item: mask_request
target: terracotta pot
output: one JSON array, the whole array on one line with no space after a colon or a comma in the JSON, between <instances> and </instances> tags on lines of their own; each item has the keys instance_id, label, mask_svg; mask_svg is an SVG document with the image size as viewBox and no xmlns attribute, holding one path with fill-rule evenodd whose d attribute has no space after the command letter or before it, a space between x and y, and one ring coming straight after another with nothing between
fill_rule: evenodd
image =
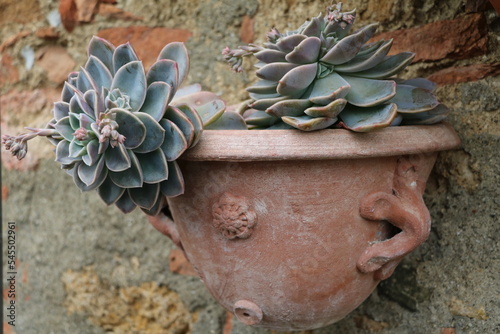
<instances>
[{"instance_id":1,"label":"terracotta pot","mask_svg":"<svg viewBox=\"0 0 500 334\"><path fill-rule=\"evenodd\" d=\"M182 156L181 168L186 182L185 194L168 200L175 224L164 216L150 219L154 226L170 237L181 247L211 293L225 308L233 312L245 324L281 330L302 330L322 327L341 319L366 299L381 280L390 276L402 258L427 239L430 229L430 216L421 197L438 151L459 147L460 140L448 123L431 126L412 126L388 128L377 132L362 134L341 130L326 130L310 133L288 130L248 131L205 131L199 145Z\"/></svg>"}]
</instances>

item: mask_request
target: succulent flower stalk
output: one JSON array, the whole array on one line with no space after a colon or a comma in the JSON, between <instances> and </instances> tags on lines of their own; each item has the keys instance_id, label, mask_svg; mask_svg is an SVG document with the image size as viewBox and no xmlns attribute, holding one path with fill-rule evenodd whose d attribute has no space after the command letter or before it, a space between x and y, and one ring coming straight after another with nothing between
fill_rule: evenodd
<instances>
[{"instance_id":1,"label":"succulent flower stalk","mask_svg":"<svg viewBox=\"0 0 500 334\"><path fill-rule=\"evenodd\" d=\"M247 89L252 100L242 113L249 128L267 128L271 129L294 128L309 131L333 127L343 127L354 131L363 132L398 124L430 124L442 120L448 112L447 108L438 102L433 93L436 85L425 79L400 80L394 77L410 64L415 55L411 51L388 56L393 40L368 42L378 28L378 24L370 24L350 34L356 15L355 11L342 12L342 3L327 8L326 16L320 15L306 22L296 30L283 33L274 28L267 34L267 42L260 46L250 44L233 50L227 47L223 52L223 57L235 71L241 72L243 58L252 55L259 59L256 64L258 81Z\"/></svg>"}]
</instances>

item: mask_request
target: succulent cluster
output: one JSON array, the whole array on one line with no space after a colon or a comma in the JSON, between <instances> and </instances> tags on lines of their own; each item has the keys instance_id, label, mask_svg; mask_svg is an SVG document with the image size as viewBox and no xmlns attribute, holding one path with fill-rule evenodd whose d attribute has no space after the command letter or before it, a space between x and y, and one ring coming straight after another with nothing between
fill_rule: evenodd
<instances>
[{"instance_id":1,"label":"succulent cluster","mask_svg":"<svg viewBox=\"0 0 500 334\"><path fill-rule=\"evenodd\" d=\"M360 133L391 125L406 124L429 124L441 121L449 110L433 96L434 84L426 79L399 80L392 77L411 63L414 56L410 51L388 56L393 40L383 40L367 43L377 30L378 24L370 24L351 34L349 32L355 20L355 11L342 12L341 3L327 8L327 13L307 21L296 30L283 33L274 28L267 35L267 42L260 46L252 44L235 49L225 48L222 55L235 71L242 72L242 57L253 55L259 60L256 64L258 81L247 89L251 99L242 113L249 128L261 128L276 129L293 127L306 131L318 130L337 125Z\"/></svg>"},{"instance_id":2,"label":"succulent cluster","mask_svg":"<svg viewBox=\"0 0 500 334\"><path fill-rule=\"evenodd\" d=\"M198 90L184 92L183 102L171 103L178 88L186 76L189 69L189 60L187 51L183 43L171 43L164 47L157 60L147 72L129 43L116 47L104 39L93 37L88 48L88 62L78 71L70 74L62 89L61 100L54 104L53 118L44 129L26 128L32 132L15 137L7 135L1 136L6 148L21 160L26 154L28 140L37 136L46 136L56 147L56 160L73 178L77 186L83 191L96 190L107 205L115 204L124 213L130 212L137 206L149 215L157 214L164 205L164 196L176 196L184 192L184 181L176 160L186 149L196 144L203 129L204 122L215 122L224 113L225 104L209 92L200 103ZM202 119L194 107L198 104L206 119Z\"/></svg>"}]
</instances>

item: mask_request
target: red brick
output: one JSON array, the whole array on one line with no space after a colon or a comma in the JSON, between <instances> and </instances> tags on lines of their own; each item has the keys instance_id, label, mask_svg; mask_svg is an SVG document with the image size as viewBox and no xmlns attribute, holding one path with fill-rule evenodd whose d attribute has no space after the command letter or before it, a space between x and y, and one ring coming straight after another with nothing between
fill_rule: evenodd
<instances>
[{"instance_id":1,"label":"red brick","mask_svg":"<svg viewBox=\"0 0 500 334\"><path fill-rule=\"evenodd\" d=\"M24 30L26 31L22 31L14 35L7 38L0 46L0 53L3 53L4 50L13 45L18 41L23 38L32 34L32 32L28 30Z\"/></svg>"},{"instance_id":2,"label":"red brick","mask_svg":"<svg viewBox=\"0 0 500 334\"><path fill-rule=\"evenodd\" d=\"M171 250L169 257L169 267L170 271L178 274L199 277L189 261L186 258L182 250L178 249L179 248L175 248Z\"/></svg>"},{"instance_id":3,"label":"red brick","mask_svg":"<svg viewBox=\"0 0 500 334\"><path fill-rule=\"evenodd\" d=\"M182 29L172 29L161 27L154 28L143 26L128 26L130 27L114 28L105 29L98 32L98 36L106 39L115 45L123 44L129 41L132 45L137 54L144 64L147 67L151 66L156 60L159 53L166 44L176 41L181 42L185 42L190 38L192 34L190 31Z\"/></svg>"},{"instance_id":4,"label":"red brick","mask_svg":"<svg viewBox=\"0 0 500 334\"><path fill-rule=\"evenodd\" d=\"M427 78L432 81L433 81L439 85L443 85L466 82L475 81L482 79L489 76L496 76L500 75L500 62L490 64L476 64L467 66L459 67L454 67L448 68L438 71L434 73Z\"/></svg>"},{"instance_id":5,"label":"red brick","mask_svg":"<svg viewBox=\"0 0 500 334\"><path fill-rule=\"evenodd\" d=\"M7 186L3 185L1 188L1 192L2 200L3 201L7 200L9 192L9 188Z\"/></svg>"},{"instance_id":6,"label":"red brick","mask_svg":"<svg viewBox=\"0 0 500 334\"><path fill-rule=\"evenodd\" d=\"M109 18L115 19L126 20L142 20L142 17L137 16L129 12L125 11L110 4L100 3L98 11L98 15L105 16Z\"/></svg>"},{"instance_id":7,"label":"red brick","mask_svg":"<svg viewBox=\"0 0 500 334\"><path fill-rule=\"evenodd\" d=\"M61 17L61 21L64 27L68 32L72 32L78 23L78 10L76 4L74 0L60 0L59 7L59 12Z\"/></svg>"},{"instance_id":8,"label":"red brick","mask_svg":"<svg viewBox=\"0 0 500 334\"><path fill-rule=\"evenodd\" d=\"M17 68L13 64L13 58L8 54L6 53L1 56L0 63L0 88L6 85L15 83L19 81L19 74Z\"/></svg>"},{"instance_id":9,"label":"red brick","mask_svg":"<svg viewBox=\"0 0 500 334\"><path fill-rule=\"evenodd\" d=\"M405 29L384 33L375 36L373 40L394 38L394 42L390 54L394 54L406 51L411 51L417 53L414 62L439 60L447 58L460 59L464 59L485 54L487 51L488 38L487 23L483 14L471 14L452 20L445 20L432 23L415 28Z\"/></svg>"},{"instance_id":10,"label":"red brick","mask_svg":"<svg viewBox=\"0 0 500 334\"><path fill-rule=\"evenodd\" d=\"M37 51L36 56L36 64L45 70L47 74L48 79L52 82L58 84L62 84L66 80L69 73L75 69L76 64L72 57L69 54L64 47L60 46L47 46Z\"/></svg>"},{"instance_id":11,"label":"red brick","mask_svg":"<svg viewBox=\"0 0 500 334\"><path fill-rule=\"evenodd\" d=\"M222 334L231 334L232 332L232 323L234 315L231 312L227 311L226 314L225 325L224 323Z\"/></svg>"},{"instance_id":12,"label":"red brick","mask_svg":"<svg viewBox=\"0 0 500 334\"><path fill-rule=\"evenodd\" d=\"M456 334L456 329L454 328L442 328L441 330L441 334Z\"/></svg>"},{"instance_id":13,"label":"red brick","mask_svg":"<svg viewBox=\"0 0 500 334\"><path fill-rule=\"evenodd\" d=\"M76 5L77 11L76 17L79 22L91 22L95 13L97 10L99 4L99 0L74 0Z\"/></svg>"},{"instance_id":14,"label":"red brick","mask_svg":"<svg viewBox=\"0 0 500 334\"><path fill-rule=\"evenodd\" d=\"M50 40L59 38L59 32L54 29L56 28L52 27L42 27L44 28L40 28L35 31L35 35L40 38Z\"/></svg>"},{"instance_id":15,"label":"red brick","mask_svg":"<svg viewBox=\"0 0 500 334\"><path fill-rule=\"evenodd\" d=\"M253 43L254 41L254 20L251 16L246 15L244 16L243 16L240 33L240 40L244 43Z\"/></svg>"}]
</instances>

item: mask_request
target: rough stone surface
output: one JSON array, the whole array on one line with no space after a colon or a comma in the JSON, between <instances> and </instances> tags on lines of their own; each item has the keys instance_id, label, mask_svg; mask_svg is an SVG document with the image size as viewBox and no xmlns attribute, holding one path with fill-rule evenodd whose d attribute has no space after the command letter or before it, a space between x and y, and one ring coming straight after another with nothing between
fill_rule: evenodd
<instances>
[{"instance_id":1,"label":"rough stone surface","mask_svg":"<svg viewBox=\"0 0 500 334\"><path fill-rule=\"evenodd\" d=\"M494 75L465 82L448 82L437 90L438 97L452 109L449 120L462 138L463 146L461 150L441 154L428 184L425 199L433 219L431 235L427 242L404 260L392 278L381 286L355 311L337 324L306 333L320 334L343 333L363 334L496 333L500 322L498 269L500 265L499 237L500 177L498 172L500 137L500 81ZM69 296L81 304L87 299L63 282L66 273L86 274L85 268L91 266L102 287L108 288L109 301L115 301L117 291L169 291L178 295L190 316L189 331L195 334L222 333L226 320L226 311L215 303L198 278L171 273L168 268L172 243L150 226L139 211L124 216L114 207L106 207L95 192L81 194L70 179L53 160L52 146L48 144L43 152L41 144L31 143L30 153L41 159L37 169L21 171L10 168L2 154L2 227L8 221L16 221L18 256L18 310L16 327L12 328L4 322L4 333L34 334L47 333L101 334L107 331L92 320L93 312L84 310L69 314ZM223 0L189 1L159 0L155 1L119 1L114 7L142 18L141 25L166 29L184 29L193 34L187 42L192 62L188 83L200 82L205 88L221 94L231 105L247 98L243 87L255 79L252 74L233 74L223 62L219 51L224 47L241 45L240 33L244 16L252 17L256 42L265 41L265 33L274 26L283 31L296 28L305 19L319 14L329 2L306 0ZM479 14L467 14L465 4L479 1L452 0L446 1L424 0L351 0L344 5L358 10L358 27L373 21L381 21L380 33L405 29L426 33L421 36L418 50L426 59L409 67L404 76L429 76L438 70L457 68L477 69L500 60L500 22L497 13L490 7L475 7ZM43 92L54 86L38 66L30 70L25 69L21 51L27 45L37 50L52 45L63 46L79 66L86 60L86 45L92 34L109 28L130 29L139 23L118 15L95 15L92 22L75 26L71 34L60 26L53 29L59 34L50 39L35 34L36 30L48 26L46 15L59 8L57 2L46 0L0 0L0 51L3 56L8 52L20 78L7 85L1 84L2 131L20 131L20 125L42 126L47 119L51 98L41 107L34 97L37 88ZM266 330L246 327L233 317L229 330L234 334L272 334ZM137 46L150 51L158 43L154 40ZM7 108L4 101L15 99L11 94L17 94L16 102ZM130 319L137 315L129 308L125 308ZM442 29L422 30L432 24ZM406 42L397 39L395 46ZM432 41L444 41L441 46ZM485 21L475 20L484 15Z\"/></svg>"}]
</instances>

